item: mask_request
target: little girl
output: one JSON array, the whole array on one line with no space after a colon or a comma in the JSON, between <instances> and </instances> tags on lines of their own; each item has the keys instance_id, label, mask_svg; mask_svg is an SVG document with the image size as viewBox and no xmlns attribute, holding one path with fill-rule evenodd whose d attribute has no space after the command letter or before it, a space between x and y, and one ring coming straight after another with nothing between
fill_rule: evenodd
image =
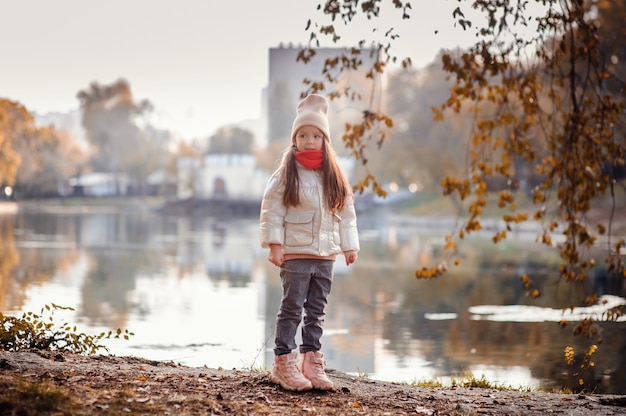
<instances>
[{"instance_id":1,"label":"little girl","mask_svg":"<svg viewBox=\"0 0 626 416\"><path fill-rule=\"evenodd\" d=\"M275 356L270 379L288 390L302 391L312 389L330 390L335 387L324 371L325 364L320 341L322 335L326 304L331 289L334 262L337 254L343 253L348 266L358 259L359 242L352 190L338 163L336 155L330 145L328 103L324 97L312 93L299 103L292 129L291 144L285 152L280 165L268 182L262 201L260 217L261 243L263 248L269 248L269 261L279 267L282 286L282 299L276 321ZM297 327L303 319L302 340L298 353L295 338Z\"/></svg>"}]
</instances>

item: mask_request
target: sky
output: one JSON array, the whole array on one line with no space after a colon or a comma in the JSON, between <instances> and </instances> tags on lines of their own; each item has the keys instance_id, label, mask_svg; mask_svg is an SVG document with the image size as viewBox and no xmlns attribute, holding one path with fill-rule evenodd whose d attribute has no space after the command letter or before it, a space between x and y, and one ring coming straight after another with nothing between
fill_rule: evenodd
<instances>
[{"instance_id":1,"label":"sky","mask_svg":"<svg viewBox=\"0 0 626 416\"><path fill-rule=\"evenodd\" d=\"M305 28L308 20L327 23L322 13L316 10L319 0L0 0L0 97L19 102L33 113L66 112L79 108L76 94L94 82L105 86L121 78L129 82L135 101L147 99L154 105L153 123L186 139L209 137L218 127L246 120L259 118L261 114L262 92L268 81L269 49L284 44L305 45L309 38ZM453 26L452 11L458 4L456 0L413 0L412 18L403 25L395 9L376 22L382 31L393 25L399 35L397 55L410 57L417 68L432 63L441 48L453 48L467 42L468 34ZM372 33L372 27L359 23L346 30L340 46L350 45ZM327 41L321 46L337 46Z\"/></svg>"}]
</instances>

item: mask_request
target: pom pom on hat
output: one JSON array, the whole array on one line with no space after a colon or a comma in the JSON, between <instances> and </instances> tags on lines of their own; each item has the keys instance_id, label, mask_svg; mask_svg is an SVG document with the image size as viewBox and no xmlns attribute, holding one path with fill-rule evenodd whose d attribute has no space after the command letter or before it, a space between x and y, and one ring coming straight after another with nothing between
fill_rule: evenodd
<instances>
[{"instance_id":1,"label":"pom pom on hat","mask_svg":"<svg viewBox=\"0 0 626 416\"><path fill-rule=\"evenodd\" d=\"M297 109L297 115L293 123L292 130L292 143L294 140L298 129L306 125L317 127L323 132L327 140L330 141L330 134L329 123L327 115L328 111L328 102L323 96L315 94L311 94L299 102Z\"/></svg>"}]
</instances>

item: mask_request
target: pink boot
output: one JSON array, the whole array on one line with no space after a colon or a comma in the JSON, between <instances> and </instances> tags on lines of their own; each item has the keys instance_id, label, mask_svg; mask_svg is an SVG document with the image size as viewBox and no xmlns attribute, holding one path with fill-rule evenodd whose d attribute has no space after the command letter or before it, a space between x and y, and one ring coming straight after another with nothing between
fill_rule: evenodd
<instances>
[{"instance_id":1,"label":"pink boot","mask_svg":"<svg viewBox=\"0 0 626 416\"><path fill-rule=\"evenodd\" d=\"M334 387L333 383L327 376L324 369L326 365L323 355L320 351L312 352L303 353L303 358L300 364L302 373L311 383L314 388L322 390L332 390Z\"/></svg>"},{"instance_id":2,"label":"pink boot","mask_svg":"<svg viewBox=\"0 0 626 416\"><path fill-rule=\"evenodd\" d=\"M304 391L312 389L312 384L308 379L304 377L298 365L299 359L297 351L290 352L292 353L276 356L275 355L273 369L269 377L271 381L283 387L284 389L294 391Z\"/></svg>"}]
</instances>

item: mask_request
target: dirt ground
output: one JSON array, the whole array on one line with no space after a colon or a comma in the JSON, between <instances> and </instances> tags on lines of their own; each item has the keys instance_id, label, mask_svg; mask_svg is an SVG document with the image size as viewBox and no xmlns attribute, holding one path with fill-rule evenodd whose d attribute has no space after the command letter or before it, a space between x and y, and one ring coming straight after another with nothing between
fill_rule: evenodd
<instances>
[{"instance_id":1,"label":"dirt ground","mask_svg":"<svg viewBox=\"0 0 626 416\"><path fill-rule=\"evenodd\" d=\"M414 415L429 416L450 415L467 416L478 415L543 416L547 415L586 416L626 415L626 396L566 394L539 392L500 391L494 389L428 388L376 381L350 375L329 369L329 376L335 383L335 390L330 392L314 391L299 393L288 392L270 382L265 372L187 367L171 363L156 362L134 357L90 356L50 354L46 356L31 352L0 352L0 415L218 415ZM41 403L51 396L58 399L45 409ZM21 404L16 404L15 398L21 398Z\"/></svg>"}]
</instances>

